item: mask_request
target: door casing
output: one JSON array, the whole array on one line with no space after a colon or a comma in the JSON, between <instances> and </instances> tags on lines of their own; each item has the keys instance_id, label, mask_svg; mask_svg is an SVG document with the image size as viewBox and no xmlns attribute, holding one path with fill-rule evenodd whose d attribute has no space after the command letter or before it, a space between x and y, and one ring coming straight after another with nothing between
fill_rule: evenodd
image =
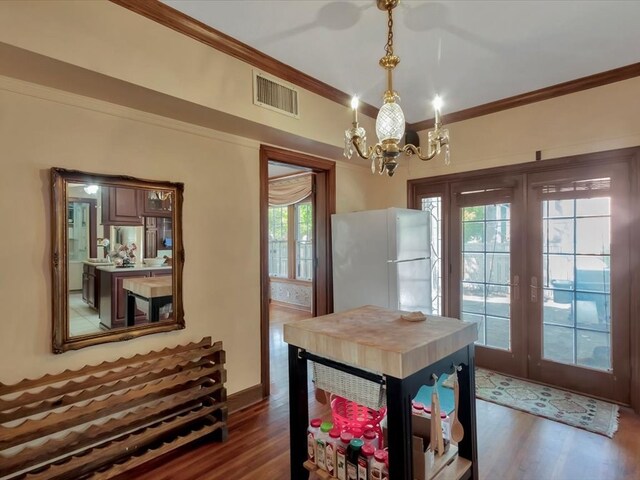
<instances>
[{"instance_id":1,"label":"door casing","mask_svg":"<svg viewBox=\"0 0 640 480\"><path fill-rule=\"evenodd\" d=\"M336 177L335 162L271 146L261 145L260 150L260 282L261 298L260 321L261 349L261 389L263 399L270 395L269 348L269 269L268 246L268 162L273 161L311 169L316 175L313 199L314 231L314 249L315 259L313 285L313 316L325 315L333 311L331 239L331 216L336 210Z\"/></svg>"}]
</instances>

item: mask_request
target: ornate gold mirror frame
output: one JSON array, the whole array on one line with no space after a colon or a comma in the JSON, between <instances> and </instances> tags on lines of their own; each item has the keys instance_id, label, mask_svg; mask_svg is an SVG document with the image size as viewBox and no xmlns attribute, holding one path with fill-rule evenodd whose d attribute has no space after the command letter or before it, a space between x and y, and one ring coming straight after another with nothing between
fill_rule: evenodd
<instances>
[{"instance_id":1,"label":"ornate gold mirror frame","mask_svg":"<svg viewBox=\"0 0 640 480\"><path fill-rule=\"evenodd\" d=\"M184 262L182 227L183 183L143 180L127 176L107 175L96 174L58 168L51 168L52 250L52 347L54 354L104 343L129 340L140 336L185 328L182 292L182 278ZM172 299L164 317L159 317L156 310L155 318L150 312L148 322L141 316L136 303L128 304L126 324L112 324L98 308L94 313L100 328L95 331L70 332L69 245L70 227L72 223L70 204L75 202L68 199L83 186L98 186L112 192L119 189L131 193L144 204L144 199L148 198L170 205L159 216L166 216L170 240L166 243L171 247L171 258L167 260L158 276L171 276L171 283L165 285L165 290L170 288ZM122 272L114 269L121 266L117 257L111 263L112 256L108 254L102 259L89 259L74 263L88 264L92 261L102 262L100 271ZM115 231L110 227L120 228L116 220L110 220L108 225L101 225L106 238L106 231ZM151 262L142 264L138 258L134 267L148 271L153 269ZM85 274L83 269L82 276L82 296L84 301ZM141 225L145 228L147 218L140 215ZM102 196L98 203L101 209L107 197ZM102 246L106 253L109 244L102 239ZM87 305L81 304L80 308L87 310ZM104 322L112 326L105 329ZM128 327L130 318L135 318ZM120 291L120 299L124 298ZM147 275L154 276L154 272Z\"/></svg>"}]
</instances>

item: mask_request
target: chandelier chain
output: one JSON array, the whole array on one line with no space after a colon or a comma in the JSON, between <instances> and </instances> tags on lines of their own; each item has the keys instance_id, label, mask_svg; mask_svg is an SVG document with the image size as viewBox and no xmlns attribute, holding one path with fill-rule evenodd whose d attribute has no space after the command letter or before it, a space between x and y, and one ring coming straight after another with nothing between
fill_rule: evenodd
<instances>
[{"instance_id":1,"label":"chandelier chain","mask_svg":"<svg viewBox=\"0 0 640 480\"><path fill-rule=\"evenodd\" d=\"M387 9L388 13L388 39L385 48L386 55L391 56L393 55L393 27L392 6Z\"/></svg>"}]
</instances>

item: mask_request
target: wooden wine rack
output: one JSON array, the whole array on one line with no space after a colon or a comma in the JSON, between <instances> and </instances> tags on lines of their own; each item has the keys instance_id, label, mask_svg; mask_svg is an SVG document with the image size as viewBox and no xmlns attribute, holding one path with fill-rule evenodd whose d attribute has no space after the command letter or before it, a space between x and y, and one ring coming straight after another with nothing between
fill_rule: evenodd
<instances>
[{"instance_id":1,"label":"wooden wine rack","mask_svg":"<svg viewBox=\"0 0 640 480\"><path fill-rule=\"evenodd\" d=\"M204 437L224 441L227 436L227 424L225 353L220 342L212 343L208 337L199 342L104 363L33 380L27 379L13 385L0 384L0 479L54 479L111 478L188 443Z\"/></svg>"}]
</instances>

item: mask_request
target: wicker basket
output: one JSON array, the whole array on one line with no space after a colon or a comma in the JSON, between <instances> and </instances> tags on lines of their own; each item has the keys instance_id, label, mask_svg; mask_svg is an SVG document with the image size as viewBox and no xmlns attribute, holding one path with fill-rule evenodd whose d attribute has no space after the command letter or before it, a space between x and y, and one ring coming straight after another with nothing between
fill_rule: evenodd
<instances>
[{"instance_id":1,"label":"wicker basket","mask_svg":"<svg viewBox=\"0 0 640 480\"><path fill-rule=\"evenodd\" d=\"M386 393L383 386L375 382L314 362L313 363L313 369L314 381L317 388L345 398L375 410L379 410L386 405Z\"/></svg>"}]
</instances>

